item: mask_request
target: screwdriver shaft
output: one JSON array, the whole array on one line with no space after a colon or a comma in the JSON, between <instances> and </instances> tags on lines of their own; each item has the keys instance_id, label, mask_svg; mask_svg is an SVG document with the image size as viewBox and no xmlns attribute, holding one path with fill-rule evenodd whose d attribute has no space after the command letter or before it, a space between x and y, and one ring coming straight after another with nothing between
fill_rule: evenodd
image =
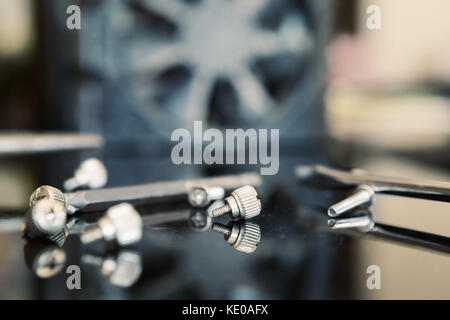
<instances>
[{"instance_id":1,"label":"screwdriver shaft","mask_svg":"<svg viewBox=\"0 0 450 320\"><path fill-rule=\"evenodd\" d=\"M75 207L72 213L80 210L87 211L92 211L104 209L114 204L122 202L128 202L137 205L146 203L168 201L176 201L186 199L188 193L193 187L202 186L214 187L219 186L229 191L244 185L259 186L262 181L260 176L255 173L245 173L244 174L219 177L187 180L160 182L151 183L142 185L109 188L94 190L79 191L65 194L68 205Z\"/></svg>"}]
</instances>

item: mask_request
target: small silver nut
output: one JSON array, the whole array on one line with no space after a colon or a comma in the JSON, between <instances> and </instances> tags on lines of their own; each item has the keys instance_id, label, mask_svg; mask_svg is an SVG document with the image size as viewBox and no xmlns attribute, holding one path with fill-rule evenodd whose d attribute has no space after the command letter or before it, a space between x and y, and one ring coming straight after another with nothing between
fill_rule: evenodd
<instances>
[{"instance_id":1,"label":"small silver nut","mask_svg":"<svg viewBox=\"0 0 450 320\"><path fill-rule=\"evenodd\" d=\"M138 212L134 208L133 206L127 203L123 203L112 207L107 211L106 215L99 220L98 224L106 241L111 241L115 239L119 245L124 246L132 244L141 240L142 236L143 224L142 219Z\"/></svg>"}]
</instances>

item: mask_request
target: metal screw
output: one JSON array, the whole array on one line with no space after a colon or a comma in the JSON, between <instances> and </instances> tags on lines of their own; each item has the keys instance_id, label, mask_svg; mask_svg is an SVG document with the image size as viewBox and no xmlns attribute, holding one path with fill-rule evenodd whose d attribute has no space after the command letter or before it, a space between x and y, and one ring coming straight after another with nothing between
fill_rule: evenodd
<instances>
[{"instance_id":1,"label":"metal screw","mask_svg":"<svg viewBox=\"0 0 450 320\"><path fill-rule=\"evenodd\" d=\"M142 272L142 261L140 253L128 250L120 250L117 255L109 255L104 257L88 254L82 255L82 262L86 264L95 266L100 269L100 272L114 285L125 288L129 287L137 281Z\"/></svg>"},{"instance_id":2,"label":"metal screw","mask_svg":"<svg viewBox=\"0 0 450 320\"><path fill-rule=\"evenodd\" d=\"M218 217L228 213L232 219L237 218L250 219L260 214L261 210L261 202L257 197L257 193L255 189L251 186L244 186L232 192L230 196L225 199L226 204L219 208L212 210L212 217Z\"/></svg>"},{"instance_id":3,"label":"metal screw","mask_svg":"<svg viewBox=\"0 0 450 320\"><path fill-rule=\"evenodd\" d=\"M87 187L90 189L97 189L103 187L107 182L107 171L103 163L99 160L95 158L89 158L81 163L80 167L75 171L74 177L69 179L64 182L64 190L70 191L76 189L80 187Z\"/></svg>"},{"instance_id":4,"label":"metal screw","mask_svg":"<svg viewBox=\"0 0 450 320\"><path fill-rule=\"evenodd\" d=\"M139 241L142 237L142 232L143 226L142 219L138 212L135 210L133 206L127 203L123 203L118 205L111 207L102 218L100 218L98 222L92 225L87 226L81 236L81 241L86 244L102 239L108 243L115 242L120 246L124 246L132 244Z\"/></svg>"},{"instance_id":5,"label":"metal screw","mask_svg":"<svg viewBox=\"0 0 450 320\"><path fill-rule=\"evenodd\" d=\"M220 187L212 187L203 186L199 187L195 187L190 190L188 194L188 198L189 202L193 207L200 208L206 207L211 201L216 200L223 199L225 194L224 188Z\"/></svg>"},{"instance_id":6,"label":"metal screw","mask_svg":"<svg viewBox=\"0 0 450 320\"><path fill-rule=\"evenodd\" d=\"M331 217L336 217L341 215L359 206L364 205L370 205L373 201L375 193L374 189L370 186L366 185L360 185L357 189L356 193L341 201L335 204L328 209L328 215Z\"/></svg>"},{"instance_id":7,"label":"metal screw","mask_svg":"<svg viewBox=\"0 0 450 320\"><path fill-rule=\"evenodd\" d=\"M67 222L62 230L48 237L48 239L56 244L61 248L64 244L69 235L74 233L72 229L79 220L76 218L72 218L71 220Z\"/></svg>"},{"instance_id":8,"label":"metal screw","mask_svg":"<svg viewBox=\"0 0 450 320\"><path fill-rule=\"evenodd\" d=\"M261 238L261 234L260 227L254 223L246 222L232 222L227 225L216 223L213 224L212 229L213 231L224 235L224 239L233 247L237 250L246 253L251 253L255 251L259 243Z\"/></svg>"},{"instance_id":9,"label":"metal screw","mask_svg":"<svg viewBox=\"0 0 450 320\"><path fill-rule=\"evenodd\" d=\"M196 209L196 210L191 211L190 215L188 219L188 223L191 229L197 232L202 232L206 231L211 227L212 219L205 210Z\"/></svg>"},{"instance_id":10,"label":"metal screw","mask_svg":"<svg viewBox=\"0 0 450 320\"><path fill-rule=\"evenodd\" d=\"M332 229L338 230L339 229L357 229L363 232L367 232L373 229L375 224L374 220L372 216L368 214L364 214L364 215L356 217L349 218L343 219L328 219L328 226Z\"/></svg>"},{"instance_id":11,"label":"metal screw","mask_svg":"<svg viewBox=\"0 0 450 320\"><path fill-rule=\"evenodd\" d=\"M49 199L54 200L61 203L65 208L67 204L66 202L66 198L63 192L56 188L51 186L45 185L36 189L31 195L29 201L29 207L33 207L35 203L39 200L44 199Z\"/></svg>"},{"instance_id":12,"label":"metal screw","mask_svg":"<svg viewBox=\"0 0 450 320\"><path fill-rule=\"evenodd\" d=\"M58 201L51 199L44 198L34 202L33 206L28 210L25 216L24 233L28 238L48 237L57 233L64 229L67 217L66 211L63 205Z\"/></svg>"},{"instance_id":13,"label":"metal screw","mask_svg":"<svg viewBox=\"0 0 450 320\"><path fill-rule=\"evenodd\" d=\"M65 250L43 239L34 239L30 241L25 240L24 253L26 265L29 267L33 274L40 278L49 278L54 276L62 270L66 261L66 254Z\"/></svg>"}]
</instances>

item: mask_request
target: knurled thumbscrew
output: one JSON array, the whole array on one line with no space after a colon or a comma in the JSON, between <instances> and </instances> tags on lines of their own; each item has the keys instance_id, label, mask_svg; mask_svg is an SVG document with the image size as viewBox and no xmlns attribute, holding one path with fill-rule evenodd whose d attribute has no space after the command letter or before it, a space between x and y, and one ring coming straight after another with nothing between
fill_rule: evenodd
<instances>
[{"instance_id":1,"label":"knurled thumbscrew","mask_svg":"<svg viewBox=\"0 0 450 320\"><path fill-rule=\"evenodd\" d=\"M256 224L248 222L237 222L233 221L226 225L219 223L214 223L212 227L213 231L224 235L224 239L233 247L237 250L246 253L251 253L255 251L259 243L261 238L261 234L260 227Z\"/></svg>"},{"instance_id":2,"label":"knurled thumbscrew","mask_svg":"<svg viewBox=\"0 0 450 320\"><path fill-rule=\"evenodd\" d=\"M81 164L76 170L73 177L70 178L64 182L64 190L71 191L80 187L87 187L90 189L96 189L101 188L106 185L108 176L107 171L103 163L99 159L93 158L89 158L81 163Z\"/></svg>"},{"instance_id":3,"label":"knurled thumbscrew","mask_svg":"<svg viewBox=\"0 0 450 320\"><path fill-rule=\"evenodd\" d=\"M135 210L133 206L127 203L122 203L108 209L106 213L97 223L87 226L81 235L81 241L85 244L91 243L97 240L103 239L107 243L115 243L121 246L126 246L138 242L142 237L143 224L142 219L138 212Z\"/></svg>"},{"instance_id":4,"label":"knurled thumbscrew","mask_svg":"<svg viewBox=\"0 0 450 320\"><path fill-rule=\"evenodd\" d=\"M61 203L65 208L67 204L66 202L66 198L62 191L54 187L46 185L45 185L36 189L31 195L29 201L29 207L33 207L35 203L39 200L44 199L49 199L54 200L60 203Z\"/></svg>"},{"instance_id":5,"label":"knurled thumbscrew","mask_svg":"<svg viewBox=\"0 0 450 320\"><path fill-rule=\"evenodd\" d=\"M30 238L49 237L59 232L64 229L67 217L67 213L62 203L53 199L43 198L42 199L35 201L26 213L25 216L23 231L25 236Z\"/></svg>"},{"instance_id":6,"label":"knurled thumbscrew","mask_svg":"<svg viewBox=\"0 0 450 320\"><path fill-rule=\"evenodd\" d=\"M244 219L250 219L254 217L259 215L261 211L261 203L257 196L256 190L251 186L244 186L233 191L230 196L225 199L226 204L219 208L212 210L212 217L218 217L227 214L233 219L239 218Z\"/></svg>"},{"instance_id":7,"label":"knurled thumbscrew","mask_svg":"<svg viewBox=\"0 0 450 320\"><path fill-rule=\"evenodd\" d=\"M224 188L220 187L216 187L198 186L199 187L194 187L189 191L188 196L188 200L192 207L201 208L205 207L215 200L223 199L225 192Z\"/></svg>"}]
</instances>

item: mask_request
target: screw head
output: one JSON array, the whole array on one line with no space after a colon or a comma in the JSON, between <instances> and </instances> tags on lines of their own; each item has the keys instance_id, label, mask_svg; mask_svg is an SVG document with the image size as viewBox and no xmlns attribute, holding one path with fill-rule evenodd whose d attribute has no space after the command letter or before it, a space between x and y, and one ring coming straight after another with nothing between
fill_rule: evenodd
<instances>
[{"instance_id":1,"label":"screw head","mask_svg":"<svg viewBox=\"0 0 450 320\"><path fill-rule=\"evenodd\" d=\"M29 207L33 207L35 203L39 200L44 199L51 199L60 202L65 208L66 204L66 198L63 192L56 188L51 186L45 185L36 189L31 195L29 201Z\"/></svg>"},{"instance_id":2,"label":"screw head","mask_svg":"<svg viewBox=\"0 0 450 320\"><path fill-rule=\"evenodd\" d=\"M26 264L33 274L40 278L44 279L53 277L63 269L66 261L66 254L65 250L46 240L42 239L34 239L30 241L25 239L24 248L24 255Z\"/></svg>"},{"instance_id":3,"label":"screw head","mask_svg":"<svg viewBox=\"0 0 450 320\"><path fill-rule=\"evenodd\" d=\"M64 229L67 217L66 211L64 207L60 202L50 199L43 199L36 201L31 209L30 218L31 219L30 223L32 223L37 231L43 234L52 235Z\"/></svg>"},{"instance_id":4,"label":"screw head","mask_svg":"<svg viewBox=\"0 0 450 320\"><path fill-rule=\"evenodd\" d=\"M99 220L98 224L106 241L111 241L115 239L119 245L124 246L138 242L142 237L143 223L140 214L135 210L133 206L127 203L123 203L112 207L107 211L106 215Z\"/></svg>"},{"instance_id":5,"label":"screw head","mask_svg":"<svg viewBox=\"0 0 450 320\"><path fill-rule=\"evenodd\" d=\"M225 236L225 240L232 246L237 250L246 253L250 253L254 252L259 244L261 237L261 231L259 225L249 222L245 222L241 223L237 222L231 222L228 226L232 232L229 236Z\"/></svg>"},{"instance_id":6,"label":"screw head","mask_svg":"<svg viewBox=\"0 0 450 320\"><path fill-rule=\"evenodd\" d=\"M116 257L109 257L104 260L102 267L102 273L106 275L111 283L114 285L125 288L129 287L137 281L140 276L142 272L142 262L141 257L138 252L130 251L120 251Z\"/></svg>"},{"instance_id":7,"label":"screw head","mask_svg":"<svg viewBox=\"0 0 450 320\"><path fill-rule=\"evenodd\" d=\"M204 207L209 203L208 194L207 190L203 187L194 187L189 191L188 196L189 203L194 207L200 207L198 208Z\"/></svg>"},{"instance_id":8,"label":"screw head","mask_svg":"<svg viewBox=\"0 0 450 320\"><path fill-rule=\"evenodd\" d=\"M231 194L231 196L226 198L226 200L231 209L231 216L234 218L250 219L259 215L261 211L261 203L257 193L254 187L250 186L245 186L234 190Z\"/></svg>"},{"instance_id":9,"label":"screw head","mask_svg":"<svg viewBox=\"0 0 450 320\"><path fill-rule=\"evenodd\" d=\"M197 209L198 210L192 210L188 219L188 223L190 227L193 231L199 232L203 232L209 229L212 223L212 218L210 217L206 211Z\"/></svg>"}]
</instances>

